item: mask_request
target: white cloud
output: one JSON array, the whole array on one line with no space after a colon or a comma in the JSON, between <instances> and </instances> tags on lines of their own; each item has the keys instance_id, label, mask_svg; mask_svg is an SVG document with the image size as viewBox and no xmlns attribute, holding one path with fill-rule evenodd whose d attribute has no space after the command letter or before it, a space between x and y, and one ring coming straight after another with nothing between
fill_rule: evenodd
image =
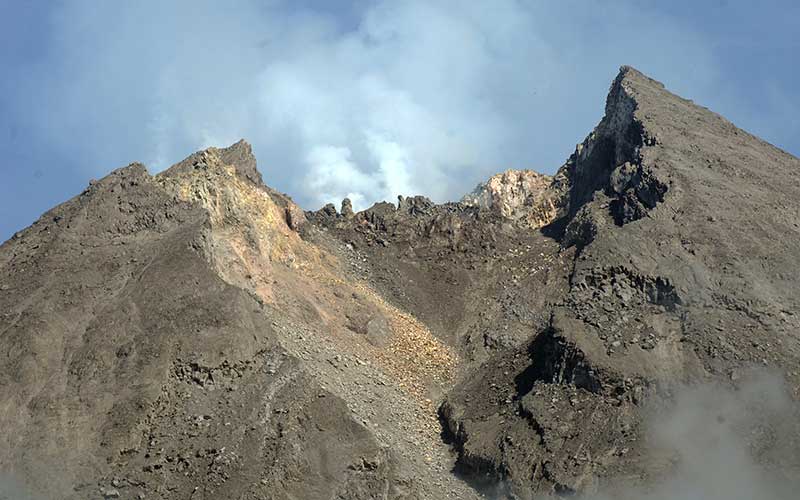
<instances>
[{"instance_id":1,"label":"white cloud","mask_svg":"<svg viewBox=\"0 0 800 500\"><path fill-rule=\"evenodd\" d=\"M314 146L306 157L308 172L303 180L317 206L329 203L338 204L345 196L351 199L354 209L359 210L366 208L373 198L382 199L391 199L398 193L414 193L421 192L412 183L409 173L408 157L406 151L396 143L388 140L375 133L367 133L366 144L371 155L370 162L378 165L377 170L365 172L352 160L352 153L349 148L326 145Z\"/></svg>"},{"instance_id":2,"label":"white cloud","mask_svg":"<svg viewBox=\"0 0 800 500\"><path fill-rule=\"evenodd\" d=\"M397 143L386 139L377 133L368 133L367 145L377 164L380 177L380 186L384 192L384 196L388 198L398 193L406 194L419 192L417 187L412 184L412 180L409 174L411 167L408 160L408 153Z\"/></svg>"},{"instance_id":3,"label":"white cloud","mask_svg":"<svg viewBox=\"0 0 800 500\"><path fill-rule=\"evenodd\" d=\"M695 96L710 93L717 78L702 39L631 3L608 5L538 4L508 0L481 2L381 1L358 5L347 20L298 8L295 2L239 2L234 9L215 2L99 4L95 2L67 2L53 13L49 61L31 73L30 84L47 100L28 117L65 156L77 158L95 175L137 159L147 161L156 171L202 147L226 145L242 136L253 143L266 183L291 194L308 209L349 195L360 208L380 199L394 200L397 195L425 194L438 201L457 198L481 180L504 168L534 168L552 173L600 118L607 87L620 64L631 63L655 74L689 78ZM647 45L630 28L635 24L637 33L648 32Z\"/></svg>"},{"instance_id":4,"label":"white cloud","mask_svg":"<svg viewBox=\"0 0 800 500\"><path fill-rule=\"evenodd\" d=\"M365 201L363 193L371 188L374 182L370 175L365 174L352 162L350 150L345 147L327 146L316 146L309 153L306 159L309 169L305 180L319 205L327 203L334 203L345 196L351 198L354 204L363 206ZM343 197L341 193L346 193Z\"/></svg>"}]
</instances>

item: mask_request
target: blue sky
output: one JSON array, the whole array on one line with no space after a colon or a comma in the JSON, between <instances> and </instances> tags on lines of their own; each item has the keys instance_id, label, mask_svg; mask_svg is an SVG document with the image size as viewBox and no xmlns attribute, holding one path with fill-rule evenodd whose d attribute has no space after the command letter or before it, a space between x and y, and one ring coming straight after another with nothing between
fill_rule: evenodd
<instances>
[{"instance_id":1,"label":"blue sky","mask_svg":"<svg viewBox=\"0 0 800 500\"><path fill-rule=\"evenodd\" d=\"M202 147L227 145L243 137L253 144L266 183L290 194L307 210L349 195L360 209L377 200L422 192L439 201L457 198L489 175L507 168L531 168L552 174L600 119L607 90L620 65L632 64L678 93L723 114L733 122L796 155L800 154L800 66L800 8L796 2L678 1L430 1L186 2L0 1L0 149L0 242L29 224L50 207L79 193L91 179L134 161L144 162L153 174Z\"/></svg>"}]
</instances>

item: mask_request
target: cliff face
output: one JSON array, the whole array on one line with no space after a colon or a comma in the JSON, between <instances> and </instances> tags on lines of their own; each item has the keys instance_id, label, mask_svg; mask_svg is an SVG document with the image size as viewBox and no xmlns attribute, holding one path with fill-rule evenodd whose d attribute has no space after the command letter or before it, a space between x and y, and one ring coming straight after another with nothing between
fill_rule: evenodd
<instances>
[{"instance_id":1,"label":"cliff face","mask_svg":"<svg viewBox=\"0 0 800 500\"><path fill-rule=\"evenodd\" d=\"M476 489L511 498L595 491L622 476L629 483L649 483L664 474L676 458L647 444L643 423L651 405L668 405L679 385L710 381L734 386L753 365L766 366L786 377L796 399L800 376L800 270L800 162L630 68L623 68L611 87L603 120L552 178L529 171L509 171L493 177L459 202L437 205L418 195L353 213L349 203L305 214L287 197L265 186L247 143L201 151L154 177L137 164L113 172L0 246L0 474L31 494L55 498L407 498L478 498ZM778 425L764 414L761 432L751 438L756 461L791 475L800 469L798 428ZM775 435L787 451L775 459Z\"/></svg>"}]
</instances>

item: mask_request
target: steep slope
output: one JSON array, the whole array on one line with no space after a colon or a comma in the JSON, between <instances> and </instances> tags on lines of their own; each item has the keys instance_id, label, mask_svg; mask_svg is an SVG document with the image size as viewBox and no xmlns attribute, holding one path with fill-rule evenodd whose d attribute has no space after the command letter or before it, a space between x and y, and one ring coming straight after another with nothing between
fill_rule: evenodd
<instances>
[{"instance_id":1,"label":"steep slope","mask_svg":"<svg viewBox=\"0 0 800 500\"><path fill-rule=\"evenodd\" d=\"M598 490L618 476L628 483L647 482L666 473L669 450L650 450L643 423L652 406L668 403L678 386L713 380L735 385L752 366L766 366L786 377L797 396L799 378L798 269L791 264L800 258L800 161L737 128L718 115L667 92L662 85L625 66L611 87L603 120L550 181L530 171L511 171L495 176L457 204L434 205L422 197L401 198L396 206L384 202L356 215L328 207L308 216L365 261L361 271L384 295L422 319L438 337L461 352L461 378L440 409L445 436L459 454L456 471L481 490L517 498ZM799 467L797 427L782 438L791 452L772 465L790 471ZM752 443L755 449L774 449L775 441ZM775 423L764 416L762 425L773 430ZM761 462L777 461L762 452Z\"/></svg>"},{"instance_id":2,"label":"steep slope","mask_svg":"<svg viewBox=\"0 0 800 500\"><path fill-rule=\"evenodd\" d=\"M748 367L761 364L778 370L789 379L797 397L800 369L800 304L796 291L800 276L795 265L800 256L800 161L735 127L721 117L667 92L661 84L625 67L612 85L604 119L558 172L551 189L561 193L562 218L542 230L558 239L572 262L567 292L549 311L549 324L535 335L525 349L500 356L461 381L442 409L443 419L461 455L460 465L467 474L488 474L489 483L504 480L516 497L529 498L534 491L563 493L598 488L598 480L623 473L632 481L658 473L659 466L649 462L641 426L644 404L667 397L678 384L719 378L735 382ZM796 471L799 464L796 427L794 434L783 436L796 450L775 465ZM510 397L497 403L498 387Z\"/></svg>"},{"instance_id":3,"label":"steep slope","mask_svg":"<svg viewBox=\"0 0 800 500\"><path fill-rule=\"evenodd\" d=\"M451 456L441 440L432 397L448 386L455 358L419 321L383 301L369 286L348 278L337 259L304 241L288 225L301 226L305 216L290 200L263 185L248 144L241 142L227 148L202 151L153 178L140 164L126 167L91 185L83 194L49 212L0 248L3 355L0 359L1 428L0 467L4 479L37 498L137 497L150 498L469 498L471 491L449 473Z\"/></svg>"}]
</instances>

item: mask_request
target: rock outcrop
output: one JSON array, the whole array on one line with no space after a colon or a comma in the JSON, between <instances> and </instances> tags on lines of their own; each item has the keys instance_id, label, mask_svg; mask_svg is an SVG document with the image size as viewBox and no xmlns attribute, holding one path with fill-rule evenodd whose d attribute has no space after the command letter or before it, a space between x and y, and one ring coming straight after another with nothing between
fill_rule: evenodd
<instances>
[{"instance_id":1,"label":"rock outcrop","mask_svg":"<svg viewBox=\"0 0 800 500\"><path fill-rule=\"evenodd\" d=\"M491 211L505 218L522 219L529 224L531 228L543 227L557 218L560 200L559 193L551 189L552 177L529 170L508 170L502 173L494 175L486 182L478 185L470 194L464 196L460 201L464 204Z\"/></svg>"}]
</instances>

